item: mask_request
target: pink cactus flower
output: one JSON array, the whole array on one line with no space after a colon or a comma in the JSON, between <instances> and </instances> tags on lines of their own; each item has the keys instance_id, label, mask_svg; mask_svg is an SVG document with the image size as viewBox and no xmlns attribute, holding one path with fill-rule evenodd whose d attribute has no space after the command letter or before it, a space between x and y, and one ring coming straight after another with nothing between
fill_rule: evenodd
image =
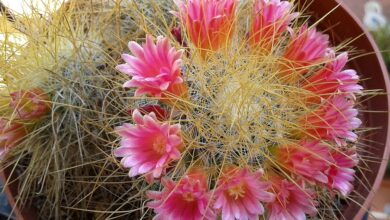
<instances>
[{"instance_id":1,"label":"pink cactus flower","mask_svg":"<svg viewBox=\"0 0 390 220\"><path fill-rule=\"evenodd\" d=\"M188 47L187 43L186 43L184 38L183 37L181 29L181 27L175 27L171 29L171 33L174 38L178 43L184 47Z\"/></svg>"},{"instance_id":2,"label":"pink cactus flower","mask_svg":"<svg viewBox=\"0 0 390 220\"><path fill-rule=\"evenodd\" d=\"M309 67L319 64L322 62L326 54L329 44L329 36L317 31L315 28L308 29L307 25L303 25L299 30L298 34L293 34L292 38L287 46L287 48L283 55L284 60L281 69L281 75L287 78L286 81L289 81L297 77L296 75L301 75L307 73Z\"/></svg>"},{"instance_id":3,"label":"pink cactus flower","mask_svg":"<svg viewBox=\"0 0 390 220\"><path fill-rule=\"evenodd\" d=\"M273 0L257 0L253 12L253 19L250 31L249 32L249 44L257 49L259 49L263 52L270 52L273 46L277 44L281 36L287 29L292 20L297 17L299 13L291 13L292 3L287 1Z\"/></svg>"},{"instance_id":4,"label":"pink cactus flower","mask_svg":"<svg viewBox=\"0 0 390 220\"><path fill-rule=\"evenodd\" d=\"M237 0L185 0L185 3L181 0L174 0L179 9L179 12L171 12L175 15L180 18L186 29L189 39L197 48L201 49L202 57L208 51L215 51L226 45L232 36L235 18L235 9L237 4Z\"/></svg>"},{"instance_id":5,"label":"pink cactus flower","mask_svg":"<svg viewBox=\"0 0 390 220\"><path fill-rule=\"evenodd\" d=\"M335 151L332 154L332 158L333 162L327 171L327 175L329 179L328 185L331 189L335 189L339 191L343 196L347 196L351 192L353 188L352 181L354 180L354 176L355 172L354 167L357 166L358 160L356 151L351 149L345 152Z\"/></svg>"},{"instance_id":6,"label":"pink cactus flower","mask_svg":"<svg viewBox=\"0 0 390 220\"><path fill-rule=\"evenodd\" d=\"M214 213L211 209L210 193L208 192L206 176L202 170L196 169L191 171L178 182L176 183L172 180L163 178L162 181L164 188L161 192L153 191L149 191L147 194L148 198L154 200L146 204L147 206L154 209L157 214L154 219L159 220L186 220L217 219Z\"/></svg>"},{"instance_id":7,"label":"pink cactus flower","mask_svg":"<svg viewBox=\"0 0 390 220\"><path fill-rule=\"evenodd\" d=\"M358 114L358 110L353 108L354 102L345 94L341 94L330 98L322 105L311 113L303 117L301 121L301 125L306 135L312 138L320 138L328 140L334 140L340 146L346 145L346 140L353 142L357 141L357 135L352 131L358 128L361 124L361 120L355 116L359 115Z\"/></svg>"},{"instance_id":8,"label":"pink cactus flower","mask_svg":"<svg viewBox=\"0 0 390 220\"><path fill-rule=\"evenodd\" d=\"M222 212L222 220L239 219L258 219L264 212L264 208L261 202L272 202L274 199L274 195L266 191L271 185L269 184L271 183L261 182L262 173L258 171L258 172L251 173L247 168L230 167L225 169L223 174L217 182L217 188L215 194L216 200L214 207Z\"/></svg>"},{"instance_id":9,"label":"pink cactus flower","mask_svg":"<svg viewBox=\"0 0 390 220\"><path fill-rule=\"evenodd\" d=\"M169 119L170 115L166 110L159 105L146 105L141 107L137 110L143 115L148 114L152 112L156 115L157 120L161 121L165 121ZM126 112L130 115L132 115L136 109L130 109Z\"/></svg>"},{"instance_id":10,"label":"pink cactus flower","mask_svg":"<svg viewBox=\"0 0 390 220\"><path fill-rule=\"evenodd\" d=\"M164 38L161 36L157 38L157 42L155 45L152 38L149 34L146 38L146 43L142 46L133 41L129 42L129 48L134 55L124 54L121 56L126 63L118 65L116 68L121 72L133 77L122 86L127 87L133 87L137 88L135 92L136 97L144 94L156 97L163 97L168 94L181 97L186 94L186 87L181 76L180 68L182 52L181 50L178 51L170 45L168 38Z\"/></svg>"},{"instance_id":11,"label":"pink cactus flower","mask_svg":"<svg viewBox=\"0 0 390 220\"><path fill-rule=\"evenodd\" d=\"M122 137L120 147L113 152L116 157L123 157L121 164L127 168L131 168L128 175L131 177L141 174L152 174L154 178L159 178L164 173L167 166L170 162L179 159L181 155L181 151L183 144L180 135L180 124L169 125L168 123L161 123L158 121L154 112L142 116L138 110L135 110L132 117L135 124L125 124L116 129L117 133Z\"/></svg>"},{"instance_id":12,"label":"pink cactus flower","mask_svg":"<svg viewBox=\"0 0 390 220\"><path fill-rule=\"evenodd\" d=\"M327 99L331 95L338 91L342 93L349 93L353 95L353 93L361 93L363 87L357 84L359 80L359 76L357 75L356 71L351 69L343 70L343 69L348 61L348 53L342 53L336 57L333 50L330 54L331 61L322 69L308 78L304 80L302 88L311 92L314 95L307 101L314 103L320 103L322 99Z\"/></svg>"},{"instance_id":13,"label":"pink cactus flower","mask_svg":"<svg viewBox=\"0 0 390 220\"><path fill-rule=\"evenodd\" d=\"M274 202L268 203L267 207L269 212L269 220L306 220L306 214L313 215L317 213L316 207L317 203L314 199L314 192L308 189L306 189L303 182L298 185L289 181L285 179L281 179L278 177L271 178L273 190L276 196Z\"/></svg>"},{"instance_id":14,"label":"pink cactus flower","mask_svg":"<svg viewBox=\"0 0 390 220\"><path fill-rule=\"evenodd\" d=\"M14 109L16 113L18 118L23 119L38 119L47 114L50 109L48 102L48 96L40 88L34 88L27 91L23 90L11 93L10 95L11 97L10 106Z\"/></svg>"},{"instance_id":15,"label":"pink cactus flower","mask_svg":"<svg viewBox=\"0 0 390 220\"><path fill-rule=\"evenodd\" d=\"M26 135L27 133L23 125L16 122L10 122L5 119L1 118L0 121L0 158L3 158L6 153L9 149L10 148L14 147L21 142Z\"/></svg>"},{"instance_id":16,"label":"pink cactus flower","mask_svg":"<svg viewBox=\"0 0 390 220\"><path fill-rule=\"evenodd\" d=\"M308 141L304 140L299 143L295 145L286 146L278 148L276 152L276 159L278 163L281 167L286 169L295 174L297 174L312 182L317 181L324 184L328 183L328 178L325 172L328 168L331 160L331 157L328 146L318 141Z\"/></svg>"}]
</instances>

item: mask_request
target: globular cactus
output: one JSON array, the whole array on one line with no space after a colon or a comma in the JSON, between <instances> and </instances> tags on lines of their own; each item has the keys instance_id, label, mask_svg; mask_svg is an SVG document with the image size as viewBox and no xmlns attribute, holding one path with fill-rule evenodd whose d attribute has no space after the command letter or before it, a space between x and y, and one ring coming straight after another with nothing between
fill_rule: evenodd
<instances>
[{"instance_id":1,"label":"globular cactus","mask_svg":"<svg viewBox=\"0 0 390 220\"><path fill-rule=\"evenodd\" d=\"M267 219L304 219L308 216L330 218L337 216L336 200L347 198L353 189L354 174L360 159L355 149L361 124L357 104L363 93L356 71L347 69L348 52L340 52L343 48L331 45L326 34L304 22L302 12L296 12L292 2L277 0L231 0L97 1L69 1L49 17L17 18L14 25L26 38L26 45L2 42L11 51L2 54L3 84L1 103L3 148L7 149L3 162L4 167L12 167L21 180L19 206L32 200L43 219L69 217L78 219L127 217L131 218L184 219L257 219L261 216ZM22 94L35 94L38 90L38 101Z\"/></svg>"}]
</instances>

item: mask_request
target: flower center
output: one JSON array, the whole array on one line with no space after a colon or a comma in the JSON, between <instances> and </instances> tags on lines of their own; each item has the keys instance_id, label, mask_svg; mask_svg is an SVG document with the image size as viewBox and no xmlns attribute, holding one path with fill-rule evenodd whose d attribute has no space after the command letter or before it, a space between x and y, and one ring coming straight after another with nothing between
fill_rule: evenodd
<instances>
[{"instance_id":1,"label":"flower center","mask_svg":"<svg viewBox=\"0 0 390 220\"><path fill-rule=\"evenodd\" d=\"M243 198L244 197L246 192L245 191L245 187L243 183L241 181L240 183L228 189L228 192L229 196L233 197L236 200L240 198Z\"/></svg>"},{"instance_id":2,"label":"flower center","mask_svg":"<svg viewBox=\"0 0 390 220\"><path fill-rule=\"evenodd\" d=\"M188 202L193 202L195 199L193 194L189 192L188 193L184 193L183 196L184 200Z\"/></svg>"},{"instance_id":3,"label":"flower center","mask_svg":"<svg viewBox=\"0 0 390 220\"><path fill-rule=\"evenodd\" d=\"M158 153L160 154L164 154L166 150L167 140L162 136L160 136L156 138L153 144L153 150Z\"/></svg>"}]
</instances>

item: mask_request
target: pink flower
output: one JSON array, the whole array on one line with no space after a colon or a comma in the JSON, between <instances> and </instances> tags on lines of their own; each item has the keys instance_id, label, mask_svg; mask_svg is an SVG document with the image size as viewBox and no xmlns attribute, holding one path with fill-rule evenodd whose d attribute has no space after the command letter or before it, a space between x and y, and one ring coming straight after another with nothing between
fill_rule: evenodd
<instances>
[{"instance_id":1,"label":"pink flower","mask_svg":"<svg viewBox=\"0 0 390 220\"><path fill-rule=\"evenodd\" d=\"M283 66L281 66L281 72L282 76L289 78L297 76L291 76L291 74L303 74L307 73L309 67L319 64L325 56L329 45L329 41L328 40L329 36L317 31L315 28L308 29L307 25L303 25L299 30L298 34L293 34L292 38L289 43L286 47L287 48L283 55Z\"/></svg>"},{"instance_id":2,"label":"pink flower","mask_svg":"<svg viewBox=\"0 0 390 220\"><path fill-rule=\"evenodd\" d=\"M184 47L187 47L187 44L184 39L182 35L181 27L175 27L171 29L171 33L175 40L179 43Z\"/></svg>"},{"instance_id":3,"label":"pink flower","mask_svg":"<svg viewBox=\"0 0 390 220\"><path fill-rule=\"evenodd\" d=\"M348 53L343 53L335 57L335 53L332 51L330 54L332 60L322 69L313 75L303 81L303 85L302 88L311 92L312 92L313 96L309 98L309 102L317 103L321 102L321 99L326 99L331 95L338 91L344 93L360 93L363 88L358 84L359 78L355 70L350 69L344 70L343 69L348 61Z\"/></svg>"},{"instance_id":4,"label":"pink flower","mask_svg":"<svg viewBox=\"0 0 390 220\"><path fill-rule=\"evenodd\" d=\"M298 13L291 13L292 4L288 1L272 0L258 0L255 5L253 12L253 19L250 31L249 32L249 42L251 46L255 47L259 46L259 49L264 50L262 51L270 52L273 46L278 44L279 40L281 36L287 29L292 20L298 16Z\"/></svg>"},{"instance_id":5,"label":"pink flower","mask_svg":"<svg viewBox=\"0 0 390 220\"><path fill-rule=\"evenodd\" d=\"M301 125L307 135L312 138L320 138L328 140L334 140L340 146L346 145L346 140L353 142L357 141L357 135L352 131L361 125L361 120L356 117L358 114L358 110L353 108L354 103L346 94L342 94L330 98L323 104L319 108L315 110L311 113L303 117L301 121Z\"/></svg>"},{"instance_id":6,"label":"pink flower","mask_svg":"<svg viewBox=\"0 0 390 220\"><path fill-rule=\"evenodd\" d=\"M129 42L129 48L134 56L127 54L123 54L122 58L127 63L118 65L116 68L121 72L133 77L122 86L127 87L133 87L137 88L135 92L136 97L144 94L152 96L159 97L169 94L177 96L184 96L187 91L182 79L180 69L182 51L178 51L170 45L168 39L161 36L157 38L157 44L153 43L152 37L149 34L146 38L146 43L142 46L133 41Z\"/></svg>"},{"instance_id":7,"label":"pink flower","mask_svg":"<svg viewBox=\"0 0 390 220\"><path fill-rule=\"evenodd\" d=\"M190 40L197 48L202 49L202 57L206 51L216 51L226 44L231 37L233 32L235 20L235 9L237 4L237 0L185 0L185 4L182 0L174 0L179 9L179 12L171 12L175 15L180 18L185 27Z\"/></svg>"},{"instance_id":8,"label":"pink flower","mask_svg":"<svg viewBox=\"0 0 390 220\"><path fill-rule=\"evenodd\" d=\"M358 160L357 154L354 150L350 150L345 152L335 151L332 154L332 163L327 171L327 175L329 179L328 185L331 189L335 189L339 191L343 196L347 196L352 190L353 186L351 183L354 179L355 170L353 168L357 166Z\"/></svg>"},{"instance_id":9,"label":"pink flower","mask_svg":"<svg viewBox=\"0 0 390 220\"><path fill-rule=\"evenodd\" d=\"M283 180L278 177L271 178L273 190L276 196L274 202L268 203L267 207L269 212L269 220L305 220L306 218L305 214L312 215L316 214L317 210L315 206L318 204L314 200L314 192L308 189L306 189L303 183L298 185L292 183L285 179Z\"/></svg>"},{"instance_id":10,"label":"pink flower","mask_svg":"<svg viewBox=\"0 0 390 220\"><path fill-rule=\"evenodd\" d=\"M210 195L207 188L207 182L206 177L203 171L197 169L192 171L191 171L177 183L171 180L163 178L162 181L164 188L161 192L153 191L149 191L147 195L149 198L155 200L148 203L147 206L154 209L157 214L154 219L159 220L186 220L217 219L210 207L211 206Z\"/></svg>"},{"instance_id":11,"label":"pink flower","mask_svg":"<svg viewBox=\"0 0 390 220\"><path fill-rule=\"evenodd\" d=\"M10 95L11 97L10 107L11 107L16 111L18 118L23 119L37 119L47 114L50 108L47 102L49 97L39 88L34 88L27 91L23 90L11 93Z\"/></svg>"},{"instance_id":12,"label":"pink flower","mask_svg":"<svg viewBox=\"0 0 390 220\"><path fill-rule=\"evenodd\" d=\"M120 147L114 151L115 156L122 157L121 164L125 167L130 168L129 176L132 177L141 174L146 174L151 173L154 178L159 178L165 170L167 166L171 161L179 159L181 155L180 151L183 144L180 135L180 124L169 125L168 123L160 123L153 112L143 116L141 114L137 109L133 113L133 121L137 124L125 124L122 126L117 128L117 132L122 138Z\"/></svg>"},{"instance_id":13,"label":"pink flower","mask_svg":"<svg viewBox=\"0 0 390 220\"><path fill-rule=\"evenodd\" d=\"M6 153L8 149L14 147L21 142L26 135L27 133L23 125L15 122L10 122L2 118L0 118L0 158L3 158Z\"/></svg>"},{"instance_id":14,"label":"pink flower","mask_svg":"<svg viewBox=\"0 0 390 220\"><path fill-rule=\"evenodd\" d=\"M274 195L266 191L271 185L268 183L261 181L262 172L257 172L251 173L247 168L230 167L224 170L225 171L218 181L217 184L217 188L215 193L216 201L213 207L222 211L222 220L235 219L258 219L264 212L264 206L259 202L272 202L274 199Z\"/></svg>"},{"instance_id":15,"label":"pink flower","mask_svg":"<svg viewBox=\"0 0 390 220\"><path fill-rule=\"evenodd\" d=\"M169 119L170 115L166 110L158 105L146 105L141 107L137 110L143 115L148 114L152 112L156 115L157 120L161 121L165 121ZM130 115L132 115L136 109L130 109L126 112Z\"/></svg>"},{"instance_id":16,"label":"pink flower","mask_svg":"<svg viewBox=\"0 0 390 220\"><path fill-rule=\"evenodd\" d=\"M276 152L276 159L279 165L280 163L283 168L287 169L291 172L302 176L306 179L310 181L317 181L321 183L328 183L328 178L325 172L328 168L331 160L331 157L328 146L317 141L308 141L304 140L296 145L291 145L278 148Z\"/></svg>"}]
</instances>

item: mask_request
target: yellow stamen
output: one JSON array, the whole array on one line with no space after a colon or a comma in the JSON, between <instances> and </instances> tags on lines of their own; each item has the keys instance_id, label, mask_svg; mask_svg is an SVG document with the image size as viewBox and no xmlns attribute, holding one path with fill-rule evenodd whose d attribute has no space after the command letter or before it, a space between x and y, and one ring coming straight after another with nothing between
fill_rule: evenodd
<instances>
[{"instance_id":1,"label":"yellow stamen","mask_svg":"<svg viewBox=\"0 0 390 220\"><path fill-rule=\"evenodd\" d=\"M236 200L245 196L245 192L246 193L244 184L241 181L240 183L228 189L228 192L229 196L233 197Z\"/></svg>"},{"instance_id":2,"label":"yellow stamen","mask_svg":"<svg viewBox=\"0 0 390 220\"><path fill-rule=\"evenodd\" d=\"M195 199L192 193L184 193L183 196L184 200L188 202L193 202Z\"/></svg>"},{"instance_id":3,"label":"yellow stamen","mask_svg":"<svg viewBox=\"0 0 390 220\"><path fill-rule=\"evenodd\" d=\"M156 152L160 154L164 154L165 152L166 147L167 143L167 142L166 138L162 137L157 137L159 138L156 138L153 144L153 148Z\"/></svg>"}]
</instances>

